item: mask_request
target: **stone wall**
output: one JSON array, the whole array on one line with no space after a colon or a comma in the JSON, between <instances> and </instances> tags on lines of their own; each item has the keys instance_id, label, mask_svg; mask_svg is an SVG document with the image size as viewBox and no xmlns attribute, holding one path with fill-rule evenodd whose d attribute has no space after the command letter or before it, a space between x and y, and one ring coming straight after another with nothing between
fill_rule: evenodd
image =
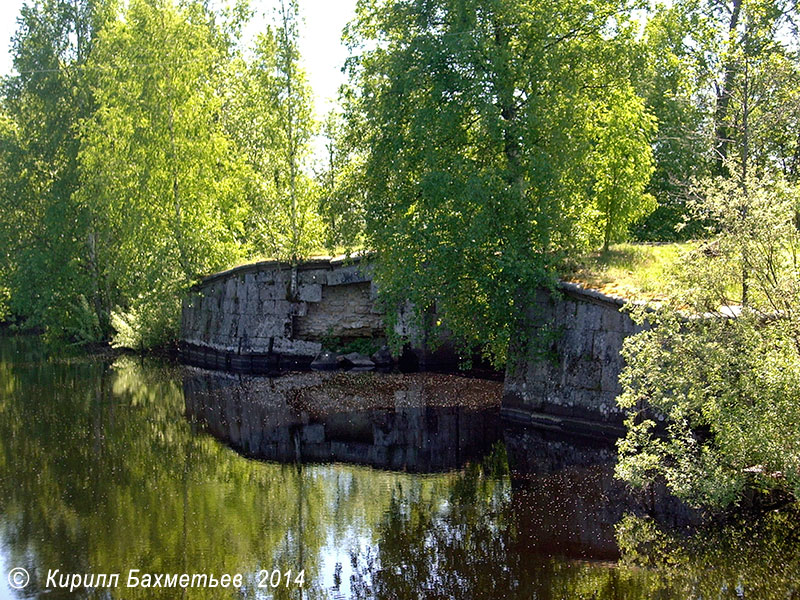
<instances>
[{"instance_id":1,"label":"stone wall","mask_svg":"<svg viewBox=\"0 0 800 600\"><path fill-rule=\"evenodd\" d=\"M338 337L370 337L383 331L383 323L381 313L374 308L374 291L371 282L367 282L329 285L322 286L322 295L319 302L308 303L306 314L295 318L293 335L301 339L319 341L330 335Z\"/></svg>"},{"instance_id":2,"label":"stone wall","mask_svg":"<svg viewBox=\"0 0 800 600\"><path fill-rule=\"evenodd\" d=\"M193 288L184 300L181 327L181 352L188 362L213 368L249 371L265 371L276 368L308 365L321 348L323 338L383 337L384 333L383 318L374 305L375 292L368 267L356 258L350 261L321 259L304 262L297 269L296 293L293 298L291 289L292 269L288 264L274 261L254 263L216 274L205 279Z\"/></svg>"},{"instance_id":3,"label":"stone wall","mask_svg":"<svg viewBox=\"0 0 800 600\"><path fill-rule=\"evenodd\" d=\"M368 264L357 261L348 262L324 259L305 262L297 268L296 296L291 293L292 269L285 263L265 262L246 265L208 277L192 289L184 302L181 335L181 350L185 361L206 368L251 372L267 372L277 369L308 366L322 348L324 339L384 338L385 332L382 315L375 307L375 289ZM550 429L590 435L615 436L621 434L623 414L615 402L620 390L618 379L623 363L620 353L624 338L639 330L627 314L620 311L625 301L564 282L556 295L542 289L528 312L529 331L517 338L531 340L526 349L512 346L505 379L503 413L506 418ZM436 353L428 352L422 338L413 351L422 368L453 368L458 358L447 346ZM407 334L415 327L400 318Z\"/></svg>"},{"instance_id":4,"label":"stone wall","mask_svg":"<svg viewBox=\"0 0 800 600\"><path fill-rule=\"evenodd\" d=\"M621 311L623 300L569 283L562 283L556 295L544 290L538 293L535 304L529 310L529 331L519 337L530 341L525 349L512 349L506 373L502 411L506 417L547 428L589 435L616 435L622 432L623 413L615 401L621 390L618 379L624 362L620 354L625 337L641 330L626 313Z\"/></svg>"}]
</instances>

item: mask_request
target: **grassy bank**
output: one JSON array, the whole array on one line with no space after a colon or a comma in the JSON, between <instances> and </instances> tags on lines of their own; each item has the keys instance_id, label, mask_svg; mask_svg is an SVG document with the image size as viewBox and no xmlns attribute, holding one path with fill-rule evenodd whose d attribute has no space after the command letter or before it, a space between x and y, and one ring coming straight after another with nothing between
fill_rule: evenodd
<instances>
[{"instance_id":1,"label":"grassy bank","mask_svg":"<svg viewBox=\"0 0 800 600\"><path fill-rule=\"evenodd\" d=\"M696 243L686 241L685 243L639 244L628 243L612 245L608 252L593 252L571 260L563 267L562 278L612 295L629 298L660 298L670 289L672 278L671 274L683 253L696 247Z\"/></svg>"}]
</instances>

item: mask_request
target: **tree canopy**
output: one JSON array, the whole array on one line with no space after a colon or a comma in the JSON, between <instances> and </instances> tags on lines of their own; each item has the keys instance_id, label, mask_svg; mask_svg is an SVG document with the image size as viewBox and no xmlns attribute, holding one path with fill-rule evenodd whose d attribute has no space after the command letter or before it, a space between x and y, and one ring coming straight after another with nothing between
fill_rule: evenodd
<instances>
[{"instance_id":1,"label":"tree canopy","mask_svg":"<svg viewBox=\"0 0 800 600\"><path fill-rule=\"evenodd\" d=\"M350 50L339 106L319 128L299 48L302 6L295 0L276 0L272 19L248 41L243 35L251 12L244 1L220 11L199 0L80 0L70 3L36 0L23 7L12 51L16 72L3 79L0 112L0 314L23 326L43 328L52 337L78 343L104 340L139 348L175 340L181 295L200 275L263 256L297 263L322 250L373 250L381 298L389 319L410 309L432 337L446 330L468 357L477 347L500 364L533 289L552 283L565 257L608 246L629 236L659 240L704 235L707 224L690 211L691 197L712 176L736 182L777 172L791 184L798 173L798 66L793 5L782 0L680 0L663 7L625 0L590 0L579 5L565 0L362 0L343 36ZM327 140L322 162L313 153L320 130Z\"/></svg>"},{"instance_id":2,"label":"tree canopy","mask_svg":"<svg viewBox=\"0 0 800 600\"><path fill-rule=\"evenodd\" d=\"M615 239L632 217L646 212L646 198L641 191L649 176L650 118L632 91L630 51L635 42L628 3L602 0L576 5L571 2L473 2L466 0L432 2L410 1L362 2L348 37L354 53L349 66L352 87L347 93L346 113L356 154L363 156L363 168L356 176L365 191L363 201L367 245L378 253L377 274L389 311L409 299L419 312L436 311L440 321L468 349L480 339L491 356L503 360L513 316L534 288L547 282L560 255L601 243L606 228ZM615 130L611 136L598 119L605 118ZM598 226L603 211L608 225Z\"/></svg>"}]
</instances>

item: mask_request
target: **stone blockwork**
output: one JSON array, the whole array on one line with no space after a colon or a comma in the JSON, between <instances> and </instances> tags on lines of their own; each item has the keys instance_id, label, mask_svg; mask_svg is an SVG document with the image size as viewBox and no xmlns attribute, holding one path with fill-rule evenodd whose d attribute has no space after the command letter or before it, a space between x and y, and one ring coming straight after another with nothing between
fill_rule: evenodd
<instances>
[{"instance_id":1,"label":"stone blockwork","mask_svg":"<svg viewBox=\"0 0 800 600\"><path fill-rule=\"evenodd\" d=\"M622 309L623 300L569 283L562 283L558 294L541 291L529 313L531 326L525 337L530 340L527 349L515 353L512 349L505 380L503 410L505 416L544 427L592 435L615 435L621 432L623 413L615 401L621 390L618 378L624 363L620 353L625 337L641 330Z\"/></svg>"},{"instance_id":2,"label":"stone blockwork","mask_svg":"<svg viewBox=\"0 0 800 600\"><path fill-rule=\"evenodd\" d=\"M292 269L286 263L268 262L250 264L208 277L192 289L184 303L180 346L185 361L205 368L250 372L267 372L277 369L308 366L322 348L325 339L384 338L384 320L375 305L375 290L368 263L357 260L348 262L323 259L302 263L296 270L296 294L292 294ZM615 402L620 390L618 378L624 363L620 354L624 338L640 330L622 309L625 301L563 282L557 294L542 290L528 311L530 330L517 338L531 340L526 351L511 347L504 388L503 415L518 421L552 429L590 435L614 436L622 432L623 414ZM446 345L435 353L427 351L423 335L407 348L422 369L445 369L455 367L459 357ZM413 324L400 315L401 333L415 339Z\"/></svg>"},{"instance_id":3,"label":"stone blockwork","mask_svg":"<svg viewBox=\"0 0 800 600\"><path fill-rule=\"evenodd\" d=\"M323 338L381 337L384 333L383 318L374 305L375 292L371 279L369 266L356 258L349 261L321 259L304 262L296 268L296 293L292 293L292 268L287 264L273 261L250 264L210 276L194 287L184 301L181 328L181 349L186 361L206 367L250 371L264 371L274 368L308 365L321 348Z\"/></svg>"},{"instance_id":4,"label":"stone blockwork","mask_svg":"<svg viewBox=\"0 0 800 600\"><path fill-rule=\"evenodd\" d=\"M374 292L372 284L368 282L352 283L322 286L322 295L319 302L308 303L306 315L294 318L294 334L301 339L320 341L328 336L343 337L370 337L383 330L382 314L374 308Z\"/></svg>"}]
</instances>

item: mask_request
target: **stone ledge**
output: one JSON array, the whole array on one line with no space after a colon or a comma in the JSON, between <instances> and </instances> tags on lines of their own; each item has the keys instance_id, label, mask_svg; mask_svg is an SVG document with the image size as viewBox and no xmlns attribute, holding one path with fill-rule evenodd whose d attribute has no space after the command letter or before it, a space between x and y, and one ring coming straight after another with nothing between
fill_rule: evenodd
<instances>
[{"instance_id":1,"label":"stone ledge","mask_svg":"<svg viewBox=\"0 0 800 600\"><path fill-rule=\"evenodd\" d=\"M269 260L250 263L233 267L204 277L197 283L191 287L189 291L197 291L211 284L231 277L271 270L285 271L293 268L289 262L276 260ZM298 272L314 270L331 270L345 266L361 264L362 259L368 258L372 254L364 253L350 256L324 257L305 260L297 265Z\"/></svg>"},{"instance_id":2,"label":"stone ledge","mask_svg":"<svg viewBox=\"0 0 800 600\"><path fill-rule=\"evenodd\" d=\"M572 417L557 416L550 414L540 413L516 408L502 407L500 413L502 418L509 421L530 427L572 435L603 440L615 440L626 435L625 426Z\"/></svg>"}]
</instances>

